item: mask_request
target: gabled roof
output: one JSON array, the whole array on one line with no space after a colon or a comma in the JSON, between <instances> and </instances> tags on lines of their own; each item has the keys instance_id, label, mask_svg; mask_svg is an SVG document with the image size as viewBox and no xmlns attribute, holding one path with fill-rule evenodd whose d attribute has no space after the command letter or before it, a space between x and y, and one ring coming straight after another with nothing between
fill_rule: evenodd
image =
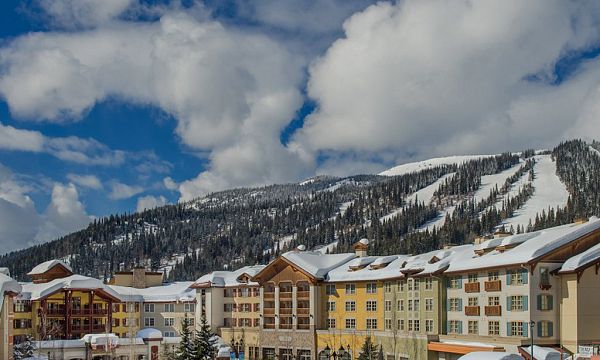
<instances>
[{"instance_id":1,"label":"gabled roof","mask_svg":"<svg viewBox=\"0 0 600 360\"><path fill-rule=\"evenodd\" d=\"M409 256L405 255L394 255L390 256L372 256L355 258L329 271L325 280L327 282L333 282L381 280L399 278L403 276L399 271L401 263Z\"/></svg>"},{"instance_id":2,"label":"gabled roof","mask_svg":"<svg viewBox=\"0 0 600 360\"><path fill-rule=\"evenodd\" d=\"M298 267L318 280L323 280L329 271L355 258L357 256L353 253L333 254L323 254L317 251L292 251L283 253L281 257Z\"/></svg>"},{"instance_id":3,"label":"gabled roof","mask_svg":"<svg viewBox=\"0 0 600 360\"><path fill-rule=\"evenodd\" d=\"M8 276L4 274L0 273L0 310L2 307L4 299L4 295L7 293L19 294L22 290L21 284L20 286L17 281Z\"/></svg>"},{"instance_id":4,"label":"gabled roof","mask_svg":"<svg viewBox=\"0 0 600 360\"><path fill-rule=\"evenodd\" d=\"M46 283L22 283L22 291L20 297L22 299L33 300L37 300L45 298L59 291L68 289L79 290L97 290L103 293L107 296L116 300L122 300L118 293L98 279L80 275L72 275L64 278L55 279Z\"/></svg>"},{"instance_id":5,"label":"gabled roof","mask_svg":"<svg viewBox=\"0 0 600 360\"><path fill-rule=\"evenodd\" d=\"M192 285L193 288L212 287L229 287L242 285L257 286L258 282L249 281L246 283L241 281L241 278L245 275L251 278L265 268L265 265L255 265L253 266L247 266L234 271L214 271L204 275L197 279Z\"/></svg>"},{"instance_id":6,"label":"gabled roof","mask_svg":"<svg viewBox=\"0 0 600 360\"><path fill-rule=\"evenodd\" d=\"M412 275L417 274L420 276L431 275L435 275L444 271L449 267L451 263L460 262L465 258L469 258L473 256L473 244L468 244L466 245L456 246L449 248L440 250L436 250L421 254L409 257L401 267L400 270L403 273Z\"/></svg>"},{"instance_id":7,"label":"gabled roof","mask_svg":"<svg viewBox=\"0 0 600 360\"><path fill-rule=\"evenodd\" d=\"M61 266L63 267L70 272L73 273L73 271L71 267L65 263L63 261L54 259L55 260L50 260L42 263L34 267L27 275L37 275L42 274L46 272L52 268L56 266Z\"/></svg>"},{"instance_id":8,"label":"gabled roof","mask_svg":"<svg viewBox=\"0 0 600 360\"><path fill-rule=\"evenodd\" d=\"M592 265L596 264L600 262L600 243L583 252L570 258L564 263L559 272L560 273L571 273L580 271Z\"/></svg>"}]
</instances>

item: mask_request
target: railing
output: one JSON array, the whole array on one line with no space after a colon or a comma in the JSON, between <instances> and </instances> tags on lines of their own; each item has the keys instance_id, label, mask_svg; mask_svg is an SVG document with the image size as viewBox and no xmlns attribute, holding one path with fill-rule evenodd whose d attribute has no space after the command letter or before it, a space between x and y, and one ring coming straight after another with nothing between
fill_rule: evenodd
<instances>
[{"instance_id":1,"label":"railing","mask_svg":"<svg viewBox=\"0 0 600 360\"><path fill-rule=\"evenodd\" d=\"M279 314L284 315L291 315L292 313L292 308L280 308L279 310Z\"/></svg>"},{"instance_id":2,"label":"railing","mask_svg":"<svg viewBox=\"0 0 600 360\"><path fill-rule=\"evenodd\" d=\"M298 308L297 310L297 314L300 315L309 315L310 311L310 309L308 308Z\"/></svg>"},{"instance_id":3,"label":"railing","mask_svg":"<svg viewBox=\"0 0 600 360\"><path fill-rule=\"evenodd\" d=\"M104 332L106 330L106 326L104 325L95 325L92 327L92 331L94 332L98 331L96 332Z\"/></svg>"},{"instance_id":4,"label":"railing","mask_svg":"<svg viewBox=\"0 0 600 360\"><path fill-rule=\"evenodd\" d=\"M264 298L267 299L274 299L275 295L275 293L273 292L264 292L263 295Z\"/></svg>"},{"instance_id":5,"label":"railing","mask_svg":"<svg viewBox=\"0 0 600 360\"><path fill-rule=\"evenodd\" d=\"M64 316L66 313L66 309L64 308L53 308L51 309L47 309L46 311L46 315L51 316Z\"/></svg>"},{"instance_id":6,"label":"railing","mask_svg":"<svg viewBox=\"0 0 600 360\"><path fill-rule=\"evenodd\" d=\"M273 323L264 323L263 326L264 329L275 329L275 324Z\"/></svg>"},{"instance_id":7,"label":"railing","mask_svg":"<svg viewBox=\"0 0 600 360\"><path fill-rule=\"evenodd\" d=\"M490 292L494 292L501 291L501 284L500 280L494 280L492 281L487 281L484 283L485 291Z\"/></svg>"},{"instance_id":8,"label":"railing","mask_svg":"<svg viewBox=\"0 0 600 360\"><path fill-rule=\"evenodd\" d=\"M293 325L292 323L288 323L282 324L280 322L279 328L282 329L292 329Z\"/></svg>"},{"instance_id":9,"label":"railing","mask_svg":"<svg viewBox=\"0 0 600 360\"><path fill-rule=\"evenodd\" d=\"M302 330L309 330L310 328L310 324L308 323L298 323L297 325L297 329Z\"/></svg>"},{"instance_id":10,"label":"railing","mask_svg":"<svg viewBox=\"0 0 600 360\"><path fill-rule=\"evenodd\" d=\"M479 316L480 314L480 307L478 306L465 306L465 315L468 316Z\"/></svg>"},{"instance_id":11,"label":"railing","mask_svg":"<svg viewBox=\"0 0 600 360\"><path fill-rule=\"evenodd\" d=\"M310 297L310 291L298 291L297 294L297 298L300 299L309 299Z\"/></svg>"},{"instance_id":12,"label":"railing","mask_svg":"<svg viewBox=\"0 0 600 360\"><path fill-rule=\"evenodd\" d=\"M485 315L488 316L501 316L501 306L499 305L495 305L497 306L485 306Z\"/></svg>"},{"instance_id":13,"label":"railing","mask_svg":"<svg viewBox=\"0 0 600 360\"><path fill-rule=\"evenodd\" d=\"M108 310L106 309L92 309L92 314L95 315L106 315L108 314Z\"/></svg>"},{"instance_id":14,"label":"railing","mask_svg":"<svg viewBox=\"0 0 600 360\"><path fill-rule=\"evenodd\" d=\"M273 315L275 313L275 309L273 308L264 308L263 311L264 314L267 315Z\"/></svg>"},{"instance_id":15,"label":"railing","mask_svg":"<svg viewBox=\"0 0 600 360\"><path fill-rule=\"evenodd\" d=\"M292 297L292 292L280 292L279 295L280 298L283 299L291 299Z\"/></svg>"},{"instance_id":16,"label":"railing","mask_svg":"<svg viewBox=\"0 0 600 360\"><path fill-rule=\"evenodd\" d=\"M465 283L464 288L465 286L465 292L468 293L476 293L480 292L480 283L478 282L475 282L471 283Z\"/></svg>"}]
</instances>

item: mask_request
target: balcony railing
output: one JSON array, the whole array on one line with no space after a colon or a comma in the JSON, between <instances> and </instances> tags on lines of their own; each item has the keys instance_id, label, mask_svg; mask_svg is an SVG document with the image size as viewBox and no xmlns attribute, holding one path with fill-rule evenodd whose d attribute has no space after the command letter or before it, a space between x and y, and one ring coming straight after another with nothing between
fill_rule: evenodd
<instances>
[{"instance_id":1,"label":"balcony railing","mask_svg":"<svg viewBox=\"0 0 600 360\"><path fill-rule=\"evenodd\" d=\"M64 316L66 312L66 309L64 308L52 308L46 310L46 315L51 316Z\"/></svg>"},{"instance_id":2,"label":"balcony railing","mask_svg":"<svg viewBox=\"0 0 600 360\"><path fill-rule=\"evenodd\" d=\"M264 314L267 315L273 315L275 313L275 309L273 308L264 308L263 311Z\"/></svg>"},{"instance_id":3,"label":"balcony railing","mask_svg":"<svg viewBox=\"0 0 600 360\"><path fill-rule=\"evenodd\" d=\"M310 295L310 291L298 291L297 294L297 298L300 299L309 299Z\"/></svg>"},{"instance_id":4,"label":"balcony railing","mask_svg":"<svg viewBox=\"0 0 600 360\"><path fill-rule=\"evenodd\" d=\"M310 324L308 323L298 323L297 325L297 329L302 330L309 330L310 328Z\"/></svg>"},{"instance_id":5,"label":"balcony railing","mask_svg":"<svg viewBox=\"0 0 600 360\"><path fill-rule=\"evenodd\" d=\"M310 309L308 308L298 308L297 310L297 314L300 315L309 315L310 311Z\"/></svg>"},{"instance_id":6,"label":"balcony railing","mask_svg":"<svg viewBox=\"0 0 600 360\"><path fill-rule=\"evenodd\" d=\"M485 315L488 316L501 316L501 306L499 305L495 305L497 306L485 306Z\"/></svg>"},{"instance_id":7,"label":"balcony railing","mask_svg":"<svg viewBox=\"0 0 600 360\"><path fill-rule=\"evenodd\" d=\"M291 299L292 297L292 292L280 292L279 295L280 298L283 299Z\"/></svg>"},{"instance_id":8,"label":"balcony railing","mask_svg":"<svg viewBox=\"0 0 600 360\"><path fill-rule=\"evenodd\" d=\"M284 323L286 324L281 324L279 325L279 329L292 329L293 324L291 323Z\"/></svg>"},{"instance_id":9,"label":"balcony railing","mask_svg":"<svg viewBox=\"0 0 600 360\"><path fill-rule=\"evenodd\" d=\"M465 283L465 292L468 293L476 293L480 292L480 283L478 282L474 282L470 283Z\"/></svg>"},{"instance_id":10,"label":"balcony railing","mask_svg":"<svg viewBox=\"0 0 600 360\"><path fill-rule=\"evenodd\" d=\"M284 315L291 315L292 313L292 308L280 308L279 310L279 314Z\"/></svg>"},{"instance_id":11,"label":"balcony railing","mask_svg":"<svg viewBox=\"0 0 600 360\"><path fill-rule=\"evenodd\" d=\"M500 280L494 280L492 281L487 281L484 283L485 291L490 292L496 292L501 291L501 284Z\"/></svg>"},{"instance_id":12,"label":"balcony railing","mask_svg":"<svg viewBox=\"0 0 600 360\"><path fill-rule=\"evenodd\" d=\"M106 309L92 309L92 314L95 315L106 315L108 314L108 310Z\"/></svg>"},{"instance_id":13,"label":"balcony railing","mask_svg":"<svg viewBox=\"0 0 600 360\"><path fill-rule=\"evenodd\" d=\"M263 328L266 329L275 329L275 324L273 323L265 323L264 325L263 323Z\"/></svg>"},{"instance_id":14,"label":"balcony railing","mask_svg":"<svg viewBox=\"0 0 600 360\"><path fill-rule=\"evenodd\" d=\"M479 316L480 314L480 307L478 306L465 306L465 315L468 316Z\"/></svg>"},{"instance_id":15,"label":"balcony railing","mask_svg":"<svg viewBox=\"0 0 600 360\"><path fill-rule=\"evenodd\" d=\"M273 292L264 292L263 295L264 298L267 299L274 299L275 295L275 293Z\"/></svg>"}]
</instances>

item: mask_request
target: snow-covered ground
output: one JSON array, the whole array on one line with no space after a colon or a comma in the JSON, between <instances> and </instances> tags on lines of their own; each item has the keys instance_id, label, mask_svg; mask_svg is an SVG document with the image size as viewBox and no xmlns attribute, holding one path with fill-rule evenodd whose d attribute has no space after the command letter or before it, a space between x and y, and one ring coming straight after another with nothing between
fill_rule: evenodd
<instances>
[{"instance_id":1,"label":"snow-covered ground","mask_svg":"<svg viewBox=\"0 0 600 360\"><path fill-rule=\"evenodd\" d=\"M394 176L407 174L409 173L421 171L443 165L458 165L473 160L495 156L497 155L462 155L460 156L454 156L435 158L427 160L399 165L379 173L379 175L386 176Z\"/></svg>"},{"instance_id":2,"label":"snow-covered ground","mask_svg":"<svg viewBox=\"0 0 600 360\"><path fill-rule=\"evenodd\" d=\"M338 241L336 241L331 243L315 249L315 251L322 253L322 254L333 253L338 244Z\"/></svg>"},{"instance_id":3,"label":"snow-covered ground","mask_svg":"<svg viewBox=\"0 0 600 360\"><path fill-rule=\"evenodd\" d=\"M550 155L541 155L536 157L536 164L534 168L535 179L533 181L534 193L521 209L515 212L515 216L504 221L504 225L508 228L512 225L515 229L519 224L523 227L527 227L529 220L534 221L536 214L546 211L550 208L564 207L567 203L569 194L565 186L560 180L556 174L556 167Z\"/></svg>"},{"instance_id":4,"label":"snow-covered ground","mask_svg":"<svg viewBox=\"0 0 600 360\"><path fill-rule=\"evenodd\" d=\"M438 216L434 219L426 223L420 227L419 227L418 231L424 231L429 230L429 231L433 230L434 227L438 228L438 229L444 225L447 214L448 215L452 216L453 213L456 207L457 206L454 205L447 207L442 211L438 213Z\"/></svg>"},{"instance_id":5,"label":"snow-covered ground","mask_svg":"<svg viewBox=\"0 0 600 360\"><path fill-rule=\"evenodd\" d=\"M448 179L452 177L456 173L452 172L443 176L430 185L423 188L415 192L408 196L405 200L407 204L414 201L423 202L429 205L433 197L435 192L439 187L443 183ZM392 218L401 212L404 207L399 208L380 218L380 222L384 223L383 222Z\"/></svg>"},{"instance_id":6,"label":"snow-covered ground","mask_svg":"<svg viewBox=\"0 0 600 360\"><path fill-rule=\"evenodd\" d=\"M589 148L591 152L596 154L596 155L600 156L600 151L595 148L594 147L590 145Z\"/></svg>"},{"instance_id":7,"label":"snow-covered ground","mask_svg":"<svg viewBox=\"0 0 600 360\"><path fill-rule=\"evenodd\" d=\"M497 187L499 189L503 186L506 180L507 179L515 174L522 166L524 162L520 160L519 164L518 164L506 170L496 174L481 176L481 187L477 190L473 196L473 200L477 203L483 200L488 198L491 190Z\"/></svg>"}]
</instances>

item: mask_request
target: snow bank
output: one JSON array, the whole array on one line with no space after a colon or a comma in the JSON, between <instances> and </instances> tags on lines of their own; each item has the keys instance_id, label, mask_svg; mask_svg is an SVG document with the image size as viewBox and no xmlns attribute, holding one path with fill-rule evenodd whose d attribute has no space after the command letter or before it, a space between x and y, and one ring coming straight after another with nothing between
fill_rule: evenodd
<instances>
[{"instance_id":1,"label":"snow bank","mask_svg":"<svg viewBox=\"0 0 600 360\"><path fill-rule=\"evenodd\" d=\"M524 358L519 355L511 353L495 352L482 352L478 351L476 352L472 352L465 355L459 358L459 360L524 360Z\"/></svg>"}]
</instances>

